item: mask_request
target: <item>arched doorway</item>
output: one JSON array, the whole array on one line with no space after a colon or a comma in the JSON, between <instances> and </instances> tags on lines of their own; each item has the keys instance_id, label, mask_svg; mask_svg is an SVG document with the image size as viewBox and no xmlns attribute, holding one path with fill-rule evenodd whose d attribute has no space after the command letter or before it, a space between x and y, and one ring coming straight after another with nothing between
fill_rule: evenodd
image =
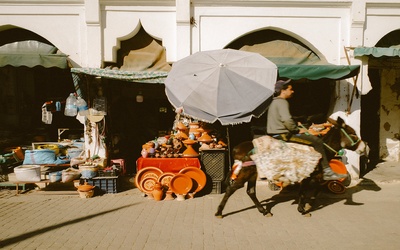
<instances>
[{"instance_id":1,"label":"arched doorway","mask_svg":"<svg viewBox=\"0 0 400 250\"><path fill-rule=\"evenodd\" d=\"M2 119L0 130L12 134L7 137L11 140L4 146L29 145L39 134L43 140L50 141L56 141L58 136L56 129L60 127L77 128L81 127L79 122L69 117L65 117L63 113L63 108L58 111L54 111L51 125L42 123L42 107L45 102L57 101L64 102L69 93L75 92L71 76L70 71L67 65L67 56L59 52L57 48L48 40L35 33L28 30L12 26L2 26L0 30L0 115ZM11 137L16 137L15 141Z\"/></svg>"},{"instance_id":2,"label":"arched doorway","mask_svg":"<svg viewBox=\"0 0 400 250\"><path fill-rule=\"evenodd\" d=\"M292 114L296 120L301 122L306 126L312 123L323 123L329 115L331 104L331 98L335 89L335 80L339 79L345 79L347 76L334 76L327 73L322 73L323 67L337 67L334 65L329 64L323 56L319 55L304 43L292 36L276 30L266 29L253 32L236 39L225 47L228 48L249 51L258 53L269 59L279 66L282 65L297 67L304 67L304 72L313 67L313 72L320 70L321 74L317 76L312 76L312 71L308 71L310 75L307 74L291 77L293 86L295 93L294 97L289 100ZM267 120L267 115L265 114L258 119L254 119L248 124L244 124L233 126L230 133L231 144L234 145L244 140L252 139L255 133L262 133L265 128ZM281 67L279 72L289 72Z\"/></svg>"},{"instance_id":3,"label":"arched doorway","mask_svg":"<svg viewBox=\"0 0 400 250\"><path fill-rule=\"evenodd\" d=\"M368 63L368 76L372 86L372 90L361 98L361 135L364 140L368 142L371 149L370 156L370 162L367 167L366 172L372 170L381 160L388 160L390 161L398 159L400 155L399 149L395 149L400 140L400 134L398 118L400 115L399 99L400 95L400 57L378 56L380 57L369 56ZM400 30L396 30L389 33L379 40L375 47L382 48L388 48L393 46L400 45Z\"/></svg>"}]
</instances>

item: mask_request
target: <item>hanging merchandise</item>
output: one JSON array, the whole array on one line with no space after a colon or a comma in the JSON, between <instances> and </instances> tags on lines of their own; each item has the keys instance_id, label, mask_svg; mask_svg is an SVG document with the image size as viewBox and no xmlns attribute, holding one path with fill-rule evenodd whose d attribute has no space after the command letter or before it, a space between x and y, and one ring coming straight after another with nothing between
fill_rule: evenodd
<instances>
[{"instance_id":1,"label":"hanging merchandise","mask_svg":"<svg viewBox=\"0 0 400 250\"><path fill-rule=\"evenodd\" d=\"M107 114L106 109L106 101L105 97L98 97L94 99L93 100L93 104L94 114L92 115L105 115Z\"/></svg>"},{"instance_id":2,"label":"hanging merchandise","mask_svg":"<svg viewBox=\"0 0 400 250\"><path fill-rule=\"evenodd\" d=\"M84 116L88 115L89 113L88 107L86 101L82 98L79 96L77 98L76 104L79 115Z\"/></svg>"},{"instance_id":3,"label":"hanging merchandise","mask_svg":"<svg viewBox=\"0 0 400 250\"><path fill-rule=\"evenodd\" d=\"M47 111L47 103L45 102L42 106L42 122L46 124L52 124L52 116L53 116L51 112L49 111Z\"/></svg>"},{"instance_id":4,"label":"hanging merchandise","mask_svg":"<svg viewBox=\"0 0 400 250\"><path fill-rule=\"evenodd\" d=\"M70 94L66 101L66 107L65 105L64 115L69 116L76 116L77 114L77 108L76 104L77 100L74 94L72 93L70 93Z\"/></svg>"},{"instance_id":5,"label":"hanging merchandise","mask_svg":"<svg viewBox=\"0 0 400 250\"><path fill-rule=\"evenodd\" d=\"M98 91L98 95L97 97L93 99L93 103L92 107L93 109L91 115L107 115L107 101L105 97L103 95L103 91L102 87L99 87Z\"/></svg>"}]
</instances>

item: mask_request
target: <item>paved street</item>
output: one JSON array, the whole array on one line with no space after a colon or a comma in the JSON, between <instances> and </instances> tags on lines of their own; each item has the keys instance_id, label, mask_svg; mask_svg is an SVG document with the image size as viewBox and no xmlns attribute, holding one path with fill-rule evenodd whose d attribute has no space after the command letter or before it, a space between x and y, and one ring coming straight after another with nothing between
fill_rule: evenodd
<instances>
[{"instance_id":1,"label":"paved street","mask_svg":"<svg viewBox=\"0 0 400 250\"><path fill-rule=\"evenodd\" d=\"M75 191L31 191L15 196L15 190L1 190L0 195L0 246L5 249L230 249L396 249L400 248L400 167L388 164L367 174L364 180L348 188L345 194L337 195L327 192L320 195L317 209L310 218L304 217L297 212L294 198L295 190L287 192L271 191L263 180L258 182L257 195L264 205L268 202L272 209L274 216L270 218L264 217L256 210L244 189L237 191L228 202L222 219L215 218L214 214L223 194L210 194L183 201L154 201L142 196L138 189L133 189L115 194L109 194L82 200ZM273 195L276 205L269 200Z\"/></svg>"}]
</instances>

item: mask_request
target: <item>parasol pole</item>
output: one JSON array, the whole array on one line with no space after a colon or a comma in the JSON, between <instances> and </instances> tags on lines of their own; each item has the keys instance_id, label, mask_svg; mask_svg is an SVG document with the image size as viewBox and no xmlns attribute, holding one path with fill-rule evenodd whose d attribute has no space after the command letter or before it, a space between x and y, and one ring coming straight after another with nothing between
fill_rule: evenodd
<instances>
[{"instance_id":1,"label":"parasol pole","mask_svg":"<svg viewBox=\"0 0 400 250\"><path fill-rule=\"evenodd\" d=\"M231 170L231 165L232 167L231 161L231 157L230 152L231 154L230 143L230 139L229 130L229 126L226 127L227 134L227 138L228 152L228 158L229 170Z\"/></svg>"}]
</instances>

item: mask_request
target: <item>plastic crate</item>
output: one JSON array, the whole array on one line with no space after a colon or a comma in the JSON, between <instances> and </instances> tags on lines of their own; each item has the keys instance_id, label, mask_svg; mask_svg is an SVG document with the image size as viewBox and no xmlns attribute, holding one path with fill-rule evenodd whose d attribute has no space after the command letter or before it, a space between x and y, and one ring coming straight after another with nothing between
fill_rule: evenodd
<instances>
[{"instance_id":1,"label":"plastic crate","mask_svg":"<svg viewBox=\"0 0 400 250\"><path fill-rule=\"evenodd\" d=\"M8 174L6 174L0 173L0 182L8 182L9 181Z\"/></svg>"},{"instance_id":2,"label":"plastic crate","mask_svg":"<svg viewBox=\"0 0 400 250\"><path fill-rule=\"evenodd\" d=\"M202 167L204 172L211 177L212 181L220 181L225 179L227 171L227 157L226 150L203 150L201 153L201 159Z\"/></svg>"},{"instance_id":3,"label":"plastic crate","mask_svg":"<svg viewBox=\"0 0 400 250\"><path fill-rule=\"evenodd\" d=\"M111 169L113 170L98 170L98 177L113 177L118 176L118 171Z\"/></svg>"},{"instance_id":4,"label":"plastic crate","mask_svg":"<svg viewBox=\"0 0 400 250\"><path fill-rule=\"evenodd\" d=\"M118 191L118 178L117 176L113 176L111 177L95 177L91 179L84 179L86 180L88 184L95 186L101 190L101 192L109 194L110 193L117 193Z\"/></svg>"}]
</instances>

